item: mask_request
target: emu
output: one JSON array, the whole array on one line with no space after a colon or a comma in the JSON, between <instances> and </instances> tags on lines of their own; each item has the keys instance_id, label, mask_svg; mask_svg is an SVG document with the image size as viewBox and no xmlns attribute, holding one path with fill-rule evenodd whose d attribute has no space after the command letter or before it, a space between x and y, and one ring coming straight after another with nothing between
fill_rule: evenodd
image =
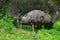
<instances>
[{"instance_id":1,"label":"emu","mask_svg":"<svg viewBox=\"0 0 60 40\"><path fill-rule=\"evenodd\" d=\"M25 24L30 24L33 25L31 24L38 26L36 25L47 24L45 26L49 24L51 23L51 17L43 12L44 11L38 10L33 10L29 12L23 16L21 15L20 14L18 19L20 23ZM34 26L35 31L39 30L38 29L38 27L35 28ZM40 27L41 27L41 26L40 25ZM47 27L45 27L45 28L46 28Z\"/></svg>"},{"instance_id":2,"label":"emu","mask_svg":"<svg viewBox=\"0 0 60 40\"><path fill-rule=\"evenodd\" d=\"M42 26L43 24L45 29L49 29L53 28L53 22L51 21L55 18L53 18L47 14L40 10L31 10L31 11L24 15L25 16L19 15L18 20L20 23L25 24L34 25L34 36L36 36L37 31L42 28ZM39 25L41 26L38 26Z\"/></svg>"}]
</instances>

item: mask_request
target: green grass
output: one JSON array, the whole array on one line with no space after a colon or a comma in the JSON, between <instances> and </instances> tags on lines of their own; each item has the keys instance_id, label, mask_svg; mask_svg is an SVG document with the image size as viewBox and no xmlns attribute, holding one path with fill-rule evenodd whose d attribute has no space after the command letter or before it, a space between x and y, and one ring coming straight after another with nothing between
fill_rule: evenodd
<instances>
[{"instance_id":1,"label":"green grass","mask_svg":"<svg viewBox=\"0 0 60 40\"><path fill-rule=\"evenodd\" d=\"M0 19L0 40L34 40L33 35L34 37L34 31L32 30L33 28L31 26L27 25L23 25L19 24L19 29L16 29L13 24L13 19L9 18L11 17L5 16L4 18ZM54 29L48 30L44 29L40 30L39 29L36 36L37 38L37 40L60 40L60 21L58 21L54 23ZM22 26L23 26L23 27L22 28Z\"/></svg>"},{"instance_id":2,"label":"green grass","mask_svg":"<svg viewBox=\"0 0 60 40\"><path fill-rule=\"evenodd\" d=\"M33 40L33 35L34 35L33 31L28 31L20 29L16 29L14 28L12 32L12 33L1 32L0 30L0 40ZM48 30L41 29L43 30L39 31L41 30L38 30L37 37L38 40L60 40L60 32L54 29Z\"/></svg>"}]
</instances>

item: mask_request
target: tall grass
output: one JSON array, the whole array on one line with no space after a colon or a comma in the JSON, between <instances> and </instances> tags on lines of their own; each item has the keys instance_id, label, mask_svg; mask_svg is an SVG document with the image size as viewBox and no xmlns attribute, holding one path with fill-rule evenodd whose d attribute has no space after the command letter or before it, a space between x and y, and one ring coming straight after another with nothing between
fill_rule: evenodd
<instances>
[{"instance_id":1,"label":"tall grass","mask_svg":"<svg viewBox=\"0 0 60 40\"><path fill-rule=\"evenodd\" d=\"M0 40L33 40L33 36L34 34L32 26L19 24L18 27L19 25L19 29L16 29L13 24L13 21L14 19L6 15L1 19L0 19ZM38 30L37 36L37 40L60 40L60 21L56 21L54 24L54 29L49 30L41 29L43 30ZM5 31L1 31L3 28L4 30ZM7 32L7 33L6 34L6 32Z\"/></svg>"}]
</instances>

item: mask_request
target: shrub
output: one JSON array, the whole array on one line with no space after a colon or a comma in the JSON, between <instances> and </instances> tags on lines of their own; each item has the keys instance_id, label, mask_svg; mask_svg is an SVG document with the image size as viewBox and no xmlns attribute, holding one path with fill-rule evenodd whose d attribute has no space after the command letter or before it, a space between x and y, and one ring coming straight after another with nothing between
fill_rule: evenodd
<instances>
[{"instance_id":1,"label":"shrub","mask_svg":"<svg viewBox=\"0 0 60 40\"><path fill-rule=\"evenodd\" d=\"M56 21L54 24L54 29L58 30L59 32L60 30L60 21Z\"/></svg>"},{"instance_id":2,"label":"shrub","mask_svg":"<svg viewBox=\"0 0 60 40\"><path fill-rule=\"evenodd\" d=\"M13 19L12 19L6 15L7 16L5 16L1 19L0 20L0 28L4 28L6 30L4 31L11 32L13 27L13 22L12 24Z\"/></svg>"}]
</instances>

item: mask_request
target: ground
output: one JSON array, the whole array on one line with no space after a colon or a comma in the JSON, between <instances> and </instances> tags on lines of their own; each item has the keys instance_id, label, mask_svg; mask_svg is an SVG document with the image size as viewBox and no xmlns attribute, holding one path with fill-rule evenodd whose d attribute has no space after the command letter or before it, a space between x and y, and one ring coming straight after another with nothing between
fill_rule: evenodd
<instances>
[{"instance_id":1,"label":"ground","mask_svg":"<svg viewBox=\"0 0 60 40\"><path fill-rule=\"evenodd\" d=\"M16 29L14 28L12 32L13 33L8 33L6 32L2 29L0 29L0 40L33 40L33 34L34 36L33 31L29 31L21 29ZM38 30L37 37L38 40L60 40L60 32L54 29L49 30L41 29L43 30Z\"/></svg>"}]
</instances>

